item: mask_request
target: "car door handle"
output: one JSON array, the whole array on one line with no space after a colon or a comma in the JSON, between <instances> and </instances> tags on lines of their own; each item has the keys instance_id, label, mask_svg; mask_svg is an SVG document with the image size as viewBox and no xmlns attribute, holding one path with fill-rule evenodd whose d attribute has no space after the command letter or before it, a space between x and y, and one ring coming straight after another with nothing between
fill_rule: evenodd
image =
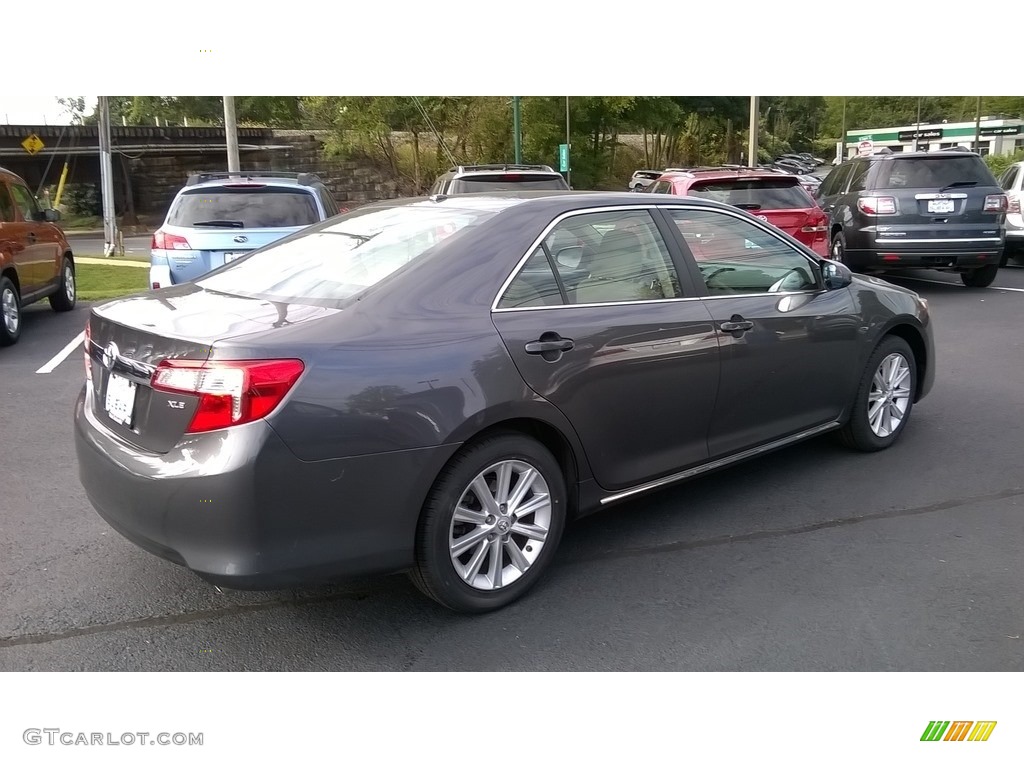
<instances>
[{"instance_id":1,"label":"car door handle","mask_svg":"<svg viewBox=\"0 0 1024 768\"><path fill-rule=\"evenodd\" d=\"M27 234L27 238L26 239L31 243L35 243L37 238L35 232L31 232Z\"/></svg>"},{"instance_id":2,"label":"car door handle","mask_svg":"<svg viewBox=\"0 0 1024 768\"><path fill-rule=\"evenodd\" d=\"M719 327L722 331L729 332L742 332L752 329L754 324L752 321L745 320L735 315L731 320L720 323Z\"/></svg>"},{"instance_id":3,"label":"car door handle","mask_svg":"<svg viewBox=\"0 0 1024 768\"><path fill-rule=\"evenodd\" d=\"M557 338L559 339L546 339L530 342L525 345L525 351L529 354L542 354L550 352L563 352L568 351L574 348L574 341L570 339Z\"/></svg>"}]
</instances>

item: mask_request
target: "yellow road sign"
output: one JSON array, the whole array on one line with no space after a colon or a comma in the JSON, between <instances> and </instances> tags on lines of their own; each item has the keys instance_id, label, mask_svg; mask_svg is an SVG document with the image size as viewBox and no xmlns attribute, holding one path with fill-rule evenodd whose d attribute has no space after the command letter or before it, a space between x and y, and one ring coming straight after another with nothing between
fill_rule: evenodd
<instances>
[{"instance_id":1,"label":"yellow road sign","mask_svg":"<svg viewBox=\"0 0 1024 768\"><path fill-rule=\"evenodd\" d=\"M44 148L44 142L35 134L31 134L20 144L30 155L34 155Z\"/></svg>"}]
</instances>

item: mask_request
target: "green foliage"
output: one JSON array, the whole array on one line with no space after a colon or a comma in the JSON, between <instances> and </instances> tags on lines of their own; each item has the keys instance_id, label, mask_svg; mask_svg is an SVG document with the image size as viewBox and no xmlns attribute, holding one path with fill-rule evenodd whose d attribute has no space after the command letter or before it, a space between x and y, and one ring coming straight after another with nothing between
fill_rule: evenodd
<instances>
[{"instance_id":1,"label":"green foliage","mask_svg":"<svg viewBox=\"0 0 1024 768\"><path fill-rule=\"evenodd\" d=\"M977 96L897 97L824 97L825 107L821 132L838 137L841 131L844 100L846 109L846 129L853 130L917 124L920 105L920 123L961 122L974 120L977 116L978 100ZM1024 117L1024 97L982 96L981 101L981 115L1005 114L1010 117Z\"/></svg>"},{"instance_id":2,"label":"green foliage","mask_svg":"<svg viewBox=\"0 0 1024 768\"><path fill-rule=\"evenodd\" d=\"M1009 166L1017 162L1024 161L1024 149L1020 149L1011 155L987 155L983 158L988 167L997 178L1005 172Z\"/></svg>"},{"instance_id":3,"label":"green foliage","mask_svg":"<svg viewBox=\"0 0 1024 768\"><path fill-rule=\"evenodd\" d=\"M102 202L98 184L82 184L76 183L67 185L62 193L61 204L69 214L89 217L102 215Z\"/></svg>"}]
</instances>

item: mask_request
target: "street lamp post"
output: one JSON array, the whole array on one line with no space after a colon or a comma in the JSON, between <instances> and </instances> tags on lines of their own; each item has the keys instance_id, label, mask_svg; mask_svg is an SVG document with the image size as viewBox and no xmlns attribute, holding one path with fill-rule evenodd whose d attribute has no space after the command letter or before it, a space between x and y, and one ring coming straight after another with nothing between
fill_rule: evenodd
<instances>
[{"instance_id":1,"label":"street lamp post","mask_svg":"<svg viewBox=\"0 0 1024 768\"><path fill-rule=\"evenodd\" d=\"M514 160L517 165L522 163L521 128L520 97L516 95L513 99L513 121L514 143Z\"/></svg>"}]
</instances>

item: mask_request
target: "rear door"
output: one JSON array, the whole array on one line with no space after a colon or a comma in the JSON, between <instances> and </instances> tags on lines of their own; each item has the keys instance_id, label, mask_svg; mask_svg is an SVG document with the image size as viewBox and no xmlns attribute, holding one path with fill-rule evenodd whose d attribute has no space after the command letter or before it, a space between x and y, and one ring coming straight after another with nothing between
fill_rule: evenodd
<instances>
[{"instance_id":1,"label":"rear door","mask_svg":"<svg viewBox=\"0 0 1024 768\"><path fill-rule=\"evenodd\" d=\"M228 184L183 191L175 201L161 230L172 238L168 241L173 247L157 252L167 257L174 283L187 282L261 247L318 222L321 218L314 191L303 187L285 187L254 183L250 184Z\"/></svg>"},{"instance_id":2,"label":"rear door","mask_svg":"<svg viewBox=\"0 0 1024 768\"><path fill-rule=\"evenodd\" d=\"M998 249L1001 239L1002 211L985 211L986 197L1002 193L996 181L979 156L966 153L937 152L934 156L899 158L877 162L872 171L859 185L854 178L850 191L861 193L861 211L866 199L873 208L873 220L877 230L876 243L881 247L931 252ZM891 201L895 201L895 212L890 212Z\"/></svg>"},{"instance_id":3,"label":"rear door","mask_svg":"<svg viewBox=\"0 0 1024 768\"><path fill-rule=\"evenodd\" d=\"M607 490L623 489L707 460L707 433L718 387L719 353L715 329L706 308L696 296L689 274L678 275L667 245L671 232L657 225L649 209L634 208L572 214L557 222L504 291L491 317L520 373L531 389L564 412L580 437L598 483Z\"/></svg>"}]
</instances>

